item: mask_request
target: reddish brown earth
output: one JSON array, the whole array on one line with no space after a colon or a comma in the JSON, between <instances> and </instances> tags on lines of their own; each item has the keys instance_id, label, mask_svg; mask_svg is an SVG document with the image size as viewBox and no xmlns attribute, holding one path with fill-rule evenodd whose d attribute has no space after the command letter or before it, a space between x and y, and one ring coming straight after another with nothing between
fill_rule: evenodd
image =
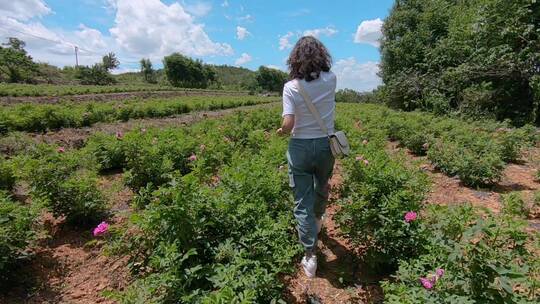
<instances>
[{"instance_id":1,"label":"reddish brown earth","mask_svg":"<svg viewBox=\"0 0 540 304\"><path fill-rule=\"evenodd\" d=\"M248 95L247 92L221 91L193 91L189 90L183 91L180 90L176 91L150 91L132 92L110 93L88 94L59 96L13 97L8 96L0 97L0 105L5 105L23 103L36 103L51 104L58 103L62 101L79 102L98 101L96 102L117 101L138 98L142 99L155 98L166 98L184 96L244 96Z\"/></svg>"},{"instance_id":2,"label":"reddish brown earth","mask_svg":"<svg viewBox=\"0 0 540 304\"><path fill-rule=\"evenodd\" d=\"M338 226L333 219L340 207L333 202L338 198L339 189L342 185L343 179L339 164L336 164L334 176L330 182L332 188L331 203L327 209L323 227L319 242L317 277L311 279L307 278L299 264L295 275L285 278L287 284L285 295L288 303L379 303L383 299L381 287L377 284L378 279L367 275L361 263L362 249L354 245L342 235Z\"/></svg>"},{"instance_id":3,"label":"reddish brown earth","mask_svg":"<svg viewBox=\"0 0 540 304\"><path fill-rule=\"evenodd\" d=\"M20 286L4 296L0 296L0 303L70 303L74 304L107 303L116 303L104 297L102 293L107 290L121 290L130 282L130 276L127 265L128 256L115 257L106 255L104 251L105 239L96 238L91 235L91 228L82 230L64 225L63 219L54 218L51 213L45 213L41 218L49 236L40 240L38 246L34 250L35 255L30 264L21 269L26 277L28 286ZM113 216L107 221L113 226L122 224L129 214L129 202L133 194L130 190L121 186L121 174L106 175L101 181L101 186L103 191L110 194L109 200L111 203Z\"/></svg>"},{"instance_id":4,"label":"reddish brown earth","mask_svg":"<svg viewBox=\"0 0 540 304\"><path fill-rule=\"evenodd\" d=\"M508 164L503 173L502 180L490 188L473 188L466 186L456 177L450 177L439 171L430 163L427 157L415 156L405 148L401 148L397 142L391 142L387 145L387 149L392 153L403 153L408 159L410 164L414 164L419 166L430 176L432 183L432 188L426 200L427 203L444 204L459 204L467 202L480 207L485 207L496 213L500 213L502 206L501 201L503 195L512 192L520 192L528 205L532 207L533 194L540 189L540 184L535 175L537 170L540 169L540 148L533 148L525 152L522 160L517 164ZM531 215L531 219L537 218L538 211L533 207Z\"/></svg>"}]
</instances>

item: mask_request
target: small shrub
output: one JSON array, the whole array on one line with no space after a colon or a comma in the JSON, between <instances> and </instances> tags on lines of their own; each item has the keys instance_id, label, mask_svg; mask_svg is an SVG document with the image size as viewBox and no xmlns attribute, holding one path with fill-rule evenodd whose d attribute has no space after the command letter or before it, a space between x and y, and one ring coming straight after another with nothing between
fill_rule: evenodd
<instances>
[{"instance_id":1,"label":"small shrub","mask_svg":"<svg viewBox=\"0 0 540 304\"><path fill-rule=\"evenodd\" d=\"M37 216L39 208L37 203L33 206L22 205L10 199L7 193L0 191L0 282L4 282L10 278L12 272L16 270L18 262L25 258L29 255L28 247L36 237L36 233L34 227L35 220Z\"/></svg>"},{"instance_id":2,"label":"small shrub","mask_svg":"<svg viewBox=\"0 0 540 304\"><path fill-rule=\"evenodd\" d=\"M383 282L382 286L385 294L385 303L418 303L418 298L424 303L537 303L537 280L533 269L535 261L533 252L528 250L526 244L529 236L525 231L524 223L514 220L510 217L480 216L462 209L472 210L470 206L457 206L455 207L435 207L428 210L425 223L429 238L426 244L428 253L417 258L401 262L399 269L393 280ZM432 273L438 268L444 269L444 274L435 283L430 290L422 286L419 279ZM448 230L449 226L454 228Z\"/></svg>"},{"instance_id":3,"label":"small shrub","mask_svg":"<svg viewBox=\"0 0 540 304\"><path fill-rule=\"evenodd\" d=\"M94 134L88 141L84 149L89 152L96 160L98 171L104 171L121 169L126 166L126 157L122 145L122 141L117 140L115 137L103 134Z\"/></svg>"},{"instance_id":4,"label":"small shrub","mask_svg":"<svg viewBox=\"0 0 540 304\"><path fill-rule=\"evenodd\" d=\"M74 153L52 153L46 154L40 158L29 161L24 169L24 173L26 180L28 180L32 188L32 194L35 198L43 200L47 207L51 208L55 216L65 216L68 224L80 224L84 225L97 223L105 214L106 207L104 199L97 186L97 177L96 173L82 168L80 164L85 161L80 154Z\"/></svg>"},{"instance_id":5,"label":"small shrub","mask_svg":"<svg viewBox=\"0 0 540 304\"><path fill-rule=\"evenodd\" d=\"M14 175L13 165L9 162L0 157L0 191L4 190L11 191L15 183L16 179Z\"/></svg>"},{"instance_id":6,"label":"small shrub","mask_svg":"<svg viewBox=\"0 0 540 304\"><path fill-rule=\"evenodd\" d=\"M396 267L399 260L413 257L423 252L423 241L424 235L422 223L416 220L409 222L404 218L407 212L419 212L427 187L425 176L415 170L406 168L398 161L391 159L384 153L373 151L347 165L347 172L348 180L346 186L347 197L338 217L341 229L352 238L354 242L368 246L366 257L368 264L376 268Z\"/></svg>"},{"instance_id":7,"label":"small shrub","mask_svg":"<svg viewBox=\"0 0 540 304\"><path fill-rule=\"evenodd\" d=\"M502 202L503 206L502 211L506 214L513 215L521 217L528 217L530 210L521 196L520 192L513 192L502 196Z\"/></svg>"}]
</instances>

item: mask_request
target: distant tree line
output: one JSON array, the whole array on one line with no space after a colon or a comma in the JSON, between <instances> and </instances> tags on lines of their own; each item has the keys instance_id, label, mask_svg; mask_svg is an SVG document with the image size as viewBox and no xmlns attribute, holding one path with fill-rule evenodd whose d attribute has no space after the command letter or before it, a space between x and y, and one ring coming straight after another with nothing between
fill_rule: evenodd
<instances>
[{"instance_id":1,"label":"distant tree line","mask_svg":"<svg viewBox=\"0 0 540 304\"><path fill-rule=\"evenodd\" d=\"M381 73L384 83L380 96L390 105L405 110L423 109L441 113L457 112L472 116L487 115L500 119L510 119L517 125L535 122L540 124L540 1L530 0L494 0L472 1L438 0L397 0L383 27Z\"/></svg>"},{"instance_id":2,"label":"distant tree line","mask_svg":"<svg viewBox=\"0 0 540 304\"><path fill-rule=\"evenodd\" d=\"M281 93L284 84L287 80L287 74L282 71L262 66L255 72L244 68L225 66L218 66L206 64L200 60L190 58L179 53L174 53L163 58L163 70L155 70L149 58L141 58L140 63L140 73L128 73L124 76L111 75L111 71L119 67L120 63L115 53L109 53L102 57L101 62L88 66L81 65L74 67L67 66L61 69L45 63L35 63L25 49L25 43L17 38L9 38L7 42L0 46L0 82L23 83L79 83L85 85L108 85L117 83L118 79L130 83L144 82L151 83L165 82L173 86L189 88L217 88L248 90L254 93L261 92L274 92Z\"/></svg>"}]
</instances>

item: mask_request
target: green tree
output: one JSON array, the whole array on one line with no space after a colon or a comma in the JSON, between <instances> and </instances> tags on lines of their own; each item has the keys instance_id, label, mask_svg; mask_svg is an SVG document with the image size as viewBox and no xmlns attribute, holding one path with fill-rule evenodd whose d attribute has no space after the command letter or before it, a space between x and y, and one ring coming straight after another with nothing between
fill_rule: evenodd
<instances>
[{"instance_id":1,"label":"green tree","mask_svg":"<svg viewBox=\"0 0 540 304\"><path fill-rule=\"evenodd\" d=\"M156 83L155 70L154 70L151 62L150 59L143 58L140 60L141 72L142 74L145 81L145 82L152 83Z\"/></svg>"},{"instance_id":2,"label":"green tree","mask_svg":"<svg viewBox=\"0 0 540 304\"><path fill-rule=\"evenodd\" d=\"M80 80L81 84L88 85L107 85L114 84L116 81L108 71L102 64L95 64L91 67L85 66L78 66L76 69L76 78Z\"/></svg>"},{"instance_id":3,"label":"green tree","mask_svg":"<svg viewBox=\"0 0 540 304\"><path fill-rule=\"evenodd\" d=\"M174 53L165 57L163 61L165 74L169 82L174 86L192 88L207 88L209 84L216 81L216 73L212 67L207 65L204 65L201 60L194 60L179 53Z\"/></svg>"},{"instance_id":4,"label":"green tree","mask_svg":"<svg viewBox=\"0 0 540 304\"><path fill-rule=\"evenodd\" d=\"M259 86L264 90L272 92L277 92L282 93L283 87L287 80L289 76L284 72L279 70L261 66L258 70L256 75L256 79Z\"/></svg>"},{"instance_id":5,"label":"green tree","mask_svg":"<svg viewBox=\"0 0 540 304\"><path fill-rule=\"evenodd\" d=\"M16 82L33 82L33 77L37 75L38 69L37 64L33 62L32 57L28 55L25 49L25 42L13 37L9 37L7 43L2 44L0 47L0 81L4 81L13 83Z\"/></svg>"},{"instance_id":6,"label":"green tree","mask_svg":"<svg viewBox=\"0 0 540 304\"><path fill-rule=\"evenodd\" d=\"M115 69L119 67L120 63L115 54L116 53L111 52L102 57L102 66L108 71Z\"/></svg>"},{"instance_id":7,"label":"green tree","mask_svg":"<svg viewBox=\"0 0 540 304\"><path fill-rule=\"evenodd\" d=\"M456 111L469 115L489 115L499 119L511 118L518 125L528 122L538 121L538 99L534 76L540 74L540 8L540 1L526 0L505 1L500 0L465 1L443 0L397 0L383 27L381 73L385 86L382 90L387 102L391 105L405 110L426 109L441 113Z\"/></svg>"}]
</instances>

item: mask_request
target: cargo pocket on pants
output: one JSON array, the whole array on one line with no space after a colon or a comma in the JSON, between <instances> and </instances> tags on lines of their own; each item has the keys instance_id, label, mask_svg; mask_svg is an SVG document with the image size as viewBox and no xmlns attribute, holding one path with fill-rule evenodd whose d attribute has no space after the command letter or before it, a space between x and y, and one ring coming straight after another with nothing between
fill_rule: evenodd
<instances>
[{"instance_id":1,"label":"cargo pocket on pants","mask_svg":"<svg viewBox=\"0 0 540 304\"><path fill-rule=\"evenodd\" d=\"M288 171L289 183L289 187L293 188L295 187L294 176L292 172L292 167L291 158L289 152L287 151L286 155L288 163Z\"/></svg>"}]
</instances>

